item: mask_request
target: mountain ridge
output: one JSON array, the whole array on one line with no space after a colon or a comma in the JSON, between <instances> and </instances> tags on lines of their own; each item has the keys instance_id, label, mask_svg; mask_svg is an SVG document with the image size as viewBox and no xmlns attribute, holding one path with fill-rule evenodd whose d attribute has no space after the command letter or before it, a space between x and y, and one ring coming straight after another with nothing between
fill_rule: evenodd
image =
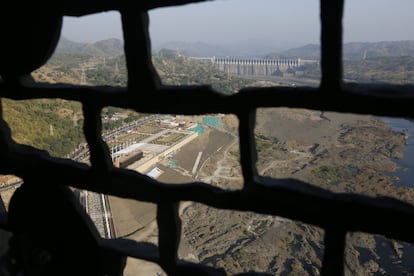
<instances>
[{"instance_id":1,"label":"mountain ridge","mask_svg":"<svg viewBox=\"0 0 414 276\"><path fill-rule=\"evenodd\" d=\"M152 47L152 52L157 52L162 49L165 48L173 50L178 50L183 54L187 56L202 57L208 56L225 57L227 56L243 58L252 57L258 57L263 56L273 51L283 51L295 47L301 46L301 44L297 42L285 42L269 40L244 40L230 43L217 44L199 41L195 42L171 41L157 44Z\"/></svg>"},{"instance_id":2,"label":"mountain ridge","mask_svg":"<svg viewBox=\"0 0 414 276\"><path fill-rule=\"evenodd\" d=\"M398 57L407 56L414 57L414 40L404 40L402 41L390 41L368 42L351 42L343 44L343 56L345 60L358 60L381 57ZM308 59L320 59L320 44L308 44L297 48L293 48L283 52L270 54L267 56L274 56L281 55L291 57L298 57Z\"/></svg>"},{"instance_id":3,"label":"mountain ridge","mask_svg":"<svg viewBox=\"0 0 414 276\"><path fill-rule=\"evenodd\" d=\"M76 42L68 39L62 36L57 46L56 51L58 53L74 53L95 56L118 56L124 53L123 42L122 40L115 38L111 38L97 41L92 43L88 43Z\"/></svg>"},{"instance_id":4,"label":"mountain ridge","mask_svg":"<svg viewBox=\"0 0 414 276\"><path fill-rule=\"evenodd\" d=\"M246 40L232 44L213 44L200 41L195 42L173 41L168 42L154 46L151 50L155 53L162 49L166 49L177 50L184 55L197 57L208 56L224 57L228 56L232 57L267 58L292 58L299 57L303 59L320 59L320 44L310 44L300 45L295 42L291 42L259 41ZM344 43L343 52L344 60L357 60L381 57L398 57L407 56L414 57L414 40L404 40L400 41L359 42ZM63 37L59 41L56 52L61 53L77 53L95 56L116 56L124 53L123 44L123 40L112 38L97 41L93 43L87 43L75 42Z\"/></svg>"},{"instance_id":5,"label":"mountain ridge","mask_svg":"<svg viewBox=\"0 0 414 276\"><path fill-rule=\"evenodd\" d=\"M216 45L200 42L193 43L185 42L179 42L175 41L163 45L162 48L167 48L179 51L186 56L209 56L224 57L228 56L232 57L267 58L294 58L299 57L305 59L309 59L316 60L320 59L320 44L306 44L298 47L294 47L284 50L271 50L269 44L260 49L255 46L252 46L249 53L248 47L236 50L232 55L232 47ZM406 40L402 41L390 41L368 42L351 42L343 44L343 53L344 59L353 60L357 60L381 57L398 57L407 56L414 57L414 40Z\"/></svg>"}]
</instances>

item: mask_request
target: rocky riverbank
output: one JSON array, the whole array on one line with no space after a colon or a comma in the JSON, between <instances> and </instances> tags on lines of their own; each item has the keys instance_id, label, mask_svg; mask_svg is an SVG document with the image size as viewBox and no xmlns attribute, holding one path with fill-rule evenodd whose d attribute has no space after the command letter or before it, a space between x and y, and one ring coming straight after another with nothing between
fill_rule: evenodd
<instances>
[{"instance_id":1,"label":"rocky riverbank","mask_svg":"<svg viewBox=\"0 0 414 276\"><path fill-rule=\"evenodd\" d=\"M413 204L414 192L411 188L393 186L393 182L398 180L389 175L398 168L392 160L402 156L407 136L405 132L395 132L381 120L373 117L348 114L326 113L304 110L274 109L263 109L258 111L256 127L257 147L259 158L257 165L260 174L277 178L293 177L338 193L356 193L374 196L391 196ZM215 209L201 204L191 204L183 211L183 238L180 251L181 257L213 266L224 267L229 274L251 271L265 272L271 275L318 275L320 271L324 246L323 241L324 231L317 227L286 219L249 213ZM349 233L347 237L345 271L345 275L371 275L376 273L399 272L403 275L409 275L411 264L402 262L412 250L411 245L364 233ZM198 175L200 179L216 173L217 164L234 164L239 156L236 143L231 148L212 157L204 165ZM240 188L240 171L235 168L227 178L224 174L222 181L216 179L213 184L229 189ZM389 250L381 250L386 246Z\"/></svg>"}]
</instances>

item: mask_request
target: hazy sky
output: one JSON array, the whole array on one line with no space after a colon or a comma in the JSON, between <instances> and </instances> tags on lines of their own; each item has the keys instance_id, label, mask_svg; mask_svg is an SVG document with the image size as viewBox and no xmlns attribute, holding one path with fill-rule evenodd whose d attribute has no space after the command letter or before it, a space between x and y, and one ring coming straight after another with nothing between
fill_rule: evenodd
<instances>
[{"instance_id":1,"label":"hazy sky","mask_svg":"<svg viewBox=\"0 0 414 276\"><path fill-rule=\"evenodd\" d=\"M319 43L320 30L319 15L319 0L217 0L198 4L193 4L171 8L157 9L150 12L150 30L153 44L174 40L193 42L199 41L217 44L259 39L270 40L278 40L284 42L303 44L312 43ZM408 40L414 40L414 0L346 0L344 27L344 42L361 41ZM72 40L82 42L91 42L108 38L122 38L120 16L117 12L108 12L79 18L65 17L62 35Z\"/></svg>"}]
</instances>

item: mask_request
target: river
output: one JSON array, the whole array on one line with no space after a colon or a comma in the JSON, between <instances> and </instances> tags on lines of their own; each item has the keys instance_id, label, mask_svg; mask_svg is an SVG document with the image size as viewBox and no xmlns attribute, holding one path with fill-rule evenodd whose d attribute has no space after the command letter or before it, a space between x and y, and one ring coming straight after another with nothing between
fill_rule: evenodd
<instances>
[{"instance_id":1,"label":"river","mask_svg":"<svg viewBox=\"0 0 414 276\"><path fill-rule=\"evenodd\" d=\"M391 175L398 177L399 181L394 182L394 186L403 186L410 187L414 188L414 181L413 183L414 175L414 122L406 119L398 118L382 117L380 118L384 121L395 130L400 132L403 131L407 131L408 135L408 139L404 150L404 154L402 159L398 159L394 160L399 168L396 172Z\"/></svg>"},{"instance_id":2,"label":"river","mask_svg":"<svg viewBox=\"0 0 414 276\"><path fill-rule=\"evenodd\" d=\"M391 240L381 236L375 236L376 246L375 252L379 258L377 261L384 270L371 274L374 275L384 275L384 273L391 275L413 275L414 257L414 245L407 243L401 243L405 246L402 249L403 255L401 259L397 257ZM394 182L394 186L405 186L414 188L414 122L406 119L399 118L381 117L381 119L385 122L394 130L400 132L405 131L409 134L404 152L403 158L394 160L398 164L399 169L391 175L399 177L399 181ZM375 259L368 251L368 253L361 250L360 253L360 258L365 258L366 260Z\"/></svg>"}]
</instances>

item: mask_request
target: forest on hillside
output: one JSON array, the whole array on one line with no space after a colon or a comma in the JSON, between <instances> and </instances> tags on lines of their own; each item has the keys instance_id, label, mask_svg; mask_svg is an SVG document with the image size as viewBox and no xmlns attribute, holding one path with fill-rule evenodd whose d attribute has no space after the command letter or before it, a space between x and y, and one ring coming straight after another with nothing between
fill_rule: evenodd
<instances>
[{"instance_id":1,"label":"forest on hillside","mask_svg":"<svg viewBox=\"0 0 414 276\"><path fill-rule=\"evenodd\" d=\"M406 56L402 56L400 57L380 57L368 58L360 60L344 60L343 65L344 82L371 83L387 83L403 85L406 84L414 84L414 57ZM312 64L305 64L298 69L303 73L299 76L315 79L321 79L321 70L319 64L314 63Z\"/></svg>"},{"instance_id":2,"label":"forest on hillside","mask_svg":"<svg viewBox=\"0 0 414 276\"><path fill-rule=\"evenodd\" d=\"M344 62L344 78L347 80L363 83L374 82L380 82L398 84L414 84L414 57L406 56L402 56L400 57L383 57L369 58L361 60L348 60Z\"/></svg>"},{"instance_id":3,"label":"forest on hillside","mask_svg":"<svg viewBox=\"0 0 414 276\"><path fill-rule=\"evenodd\" d=\"M237 92L242 88L252 83L254 81L235 76L230 76L225 73L214 68L210 61L203 61L191 59L181 55L179 51L166 49L161 49L152 59L154 66L160 76L161 80L164 85L210 85L215 90L225 94L232 94Z\"/></svg>"},{"instance_id":4,"label":"forest on hillside","mask_svg":"<svg viewBox=\"0 0 414 276\"><path fill-rule=\"evenodd\" d=\"M79 103L56 99L57 100L47 100L43 99L37 100L14 101L6 99L2 100L4 118L12 130L12 137L17 142L33 146L46 150L51 154L55 156L63 156L72 151L83 140L82 128L83 120L81 112L81 106Z\"/></svg>"}]
</instances>

